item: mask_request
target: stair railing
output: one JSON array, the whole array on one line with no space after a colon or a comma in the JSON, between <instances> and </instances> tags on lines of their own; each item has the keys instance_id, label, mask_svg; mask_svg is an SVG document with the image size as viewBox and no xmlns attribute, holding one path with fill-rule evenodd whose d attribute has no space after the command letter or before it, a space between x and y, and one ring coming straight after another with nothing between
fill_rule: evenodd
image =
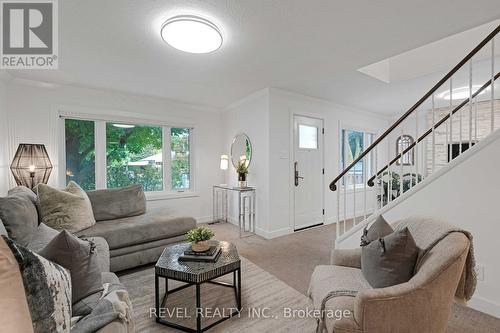
<instances>
[{"instance_id":1,"label":"stair railing","mask_svg":"<svg viewBox=\"0 0 500 333\"><path fill-rule=\"evenodd\" d=\"M421 98L384 132L376 137L368 147L360 152L353 147L346 131L342 131L339 150L343 152L342 161L352 162L329 184L330 190L337 192L337 237L362 221L412 188L435 171L466 151L479 141L500 127L500 100L495 100L495 84L500 75L500 51L495 49L495 41L500 30L499 25L440 80Z\"/></svg>"}]
</instances>

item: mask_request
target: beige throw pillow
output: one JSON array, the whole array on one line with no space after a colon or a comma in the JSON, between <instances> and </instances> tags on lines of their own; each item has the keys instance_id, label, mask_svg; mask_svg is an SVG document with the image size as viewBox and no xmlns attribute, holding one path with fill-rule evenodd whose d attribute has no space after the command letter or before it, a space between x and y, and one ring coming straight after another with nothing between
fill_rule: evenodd
<instances>
[{"instance_id":1,"label":"beige throw pillow","mask_svg":"<svg viewBox=\"0 0 500 333\"><path fill-rule=\"evenodd\" d=\"M66 189L60 190L44 184L38 184L38 202L43 223L57 230L67 230L72 233L80 231L90 227L96 223L89 198L83 189L72 180L68 185Z\"/></svg>"}]
</instances>

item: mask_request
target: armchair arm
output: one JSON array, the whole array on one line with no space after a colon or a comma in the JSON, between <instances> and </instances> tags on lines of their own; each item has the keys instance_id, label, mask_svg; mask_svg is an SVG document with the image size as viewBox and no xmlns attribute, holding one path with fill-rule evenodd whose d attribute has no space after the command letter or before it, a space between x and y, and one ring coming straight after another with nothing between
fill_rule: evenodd
<instances>
[{"instance_id":1,"label":"armchair arm","mask_svg":"<svg viewBox=\"0 0 500 333\"><path fill-rule=\"evenodd\" d=\"M361 248L356 248L354 249L333 249L331 256L331 264L333 265L350 267L355 268L361 268Z\"/></svg>"}]
</instances>

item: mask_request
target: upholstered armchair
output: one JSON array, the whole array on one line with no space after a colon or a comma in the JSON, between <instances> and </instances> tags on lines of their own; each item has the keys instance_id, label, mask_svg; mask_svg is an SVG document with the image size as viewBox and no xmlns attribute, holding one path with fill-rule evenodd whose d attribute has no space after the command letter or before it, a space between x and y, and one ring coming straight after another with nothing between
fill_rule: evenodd
<instances>
[{"instance_id":1,"label":"upholstered armchair","mask_svg":"<svg viewBox=\"0 0 500 333\"><path fill-rule=\"evenodd\" d=\"M309 295L316 309L321 309L323 304L323 310L344 314L340 316L325 316L323 331L338 333L351 332L388 333L413 332L417 333L426 332L432 333L445 332L454 296L461 279L470 244L469 240L462 232L451 232L434 246L423 258L417 272L408 282L385 288L372 288L364 278L361 269L361 248L345 250L334 250L331 259L331 265L317 266L312 276L309 291ZM411 230L418 247L421 236L427 231L417 229ZM324 296L335 291L353 291L358 292L328 298Z\"/></svg>"}]
</instances>

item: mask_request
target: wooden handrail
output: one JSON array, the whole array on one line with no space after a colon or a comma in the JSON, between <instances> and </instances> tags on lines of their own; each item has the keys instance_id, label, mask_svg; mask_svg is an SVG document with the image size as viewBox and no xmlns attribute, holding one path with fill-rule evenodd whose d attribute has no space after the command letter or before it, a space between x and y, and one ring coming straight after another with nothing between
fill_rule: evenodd
<instances>
[{"instance_id":1,"label":"wooden handrail","mask_svg":"<svg viewBox=\"0 0 500 333\"><path fill-rule=\"evenodd\" d=\"M374 179L378 176L382 174L390 166L400 159L404 155L412 149L419 143L422 141L430 134L447 120L454 114L470 102L470 98L467 98L456 107L449 113L423 134L414 142L411 144L396 157L369 179L367 183L370 187L374 186ZM489 86L491 85L492 80L490 79L477 90L471 97L473 99ZM500 75L500 71L494 77L494 82Z\"/></svg>"},{"instance_id":2,"label":"wooden handrail","mask_svg":"<svg viewBox=\"0 0 500 333\"><path fill-rule=\"evenodd\" d=\"M381 135L365 150L346 168L329 184L330 191L336 191L337 188L336 183L353 167L366 156L384 139L407 118L424 102L433 94L465 64L491 40L497 35L500 30L500 25L499 25L464 58L455 66L418 101L409 109Z\"/></svg>"}]
</instances>

